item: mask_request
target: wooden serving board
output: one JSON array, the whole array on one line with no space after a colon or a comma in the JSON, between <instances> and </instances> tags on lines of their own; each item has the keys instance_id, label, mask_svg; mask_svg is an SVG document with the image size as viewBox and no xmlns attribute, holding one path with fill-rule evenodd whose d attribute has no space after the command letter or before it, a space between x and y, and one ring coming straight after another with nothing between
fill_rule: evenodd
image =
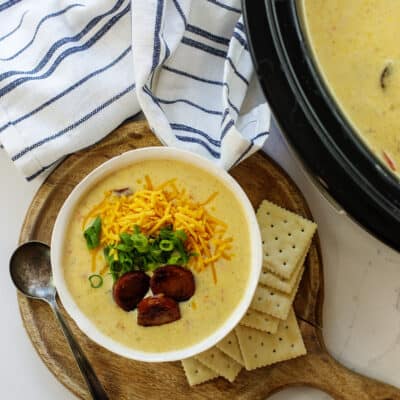
<instances>
[{"instance_id":1,"label":"wooden serving board","mask_svg":"<svg viewBox=\"0 0 400 400\"><path fill-rule=\"evenodd\" d=\"M88 357L111 399L163 400L167 399L216 400L237 399L246 400L265 399L269 394L292 385L309 385L324 390L336 399L353 400L375 399L384 400L400 399L400 390L349 371L334 360L326 351L321 330L322 319L323 287L322 260L317 236L313 242L306 263L306 270L294 305L308 352L306 356L249 372L242 370L237 380L232 385L222 378L191 388L187 383L179 362L155 364L137 362L122 358L100 347L88 339L65 314L77 339ZM90 148L70 156L49 176L36 195L29 209L21 232L20 241L37 240L49 243L54 222L60 207L75 185L95 167L114 156L131 149L160 144L151 132L145 122L130 122L122 126L101 142ZM73 357L49 307L43 303L18 295L21 315L27 332L40 356L49 369L63 384L80 398L86 399L90 397ZM231 172L248 195L255 208L263 199L267 199L308 218L312 216L300 191L282 169L265 155L258 153L243 162Z\"/></svg>"}]
</instances>

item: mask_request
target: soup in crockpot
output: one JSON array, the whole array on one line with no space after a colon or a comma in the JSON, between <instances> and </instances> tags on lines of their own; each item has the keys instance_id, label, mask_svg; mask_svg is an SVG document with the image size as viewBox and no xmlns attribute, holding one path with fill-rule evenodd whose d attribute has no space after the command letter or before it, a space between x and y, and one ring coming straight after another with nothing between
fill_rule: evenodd
<instances>
[{"instance_id":1,"label":"soup in crockpot","mask_svg":"<svg viewBox=\"0 0 400 400\"><path fill-rule=\"evenodd\" d=\"M400 48L399 44L400 32L400 1L396 0L300 0L301 7L309 42L321 73L333 96L344 114L367 145L387 166L395 175L400 176Z\"/></svg>"}]
</instances>

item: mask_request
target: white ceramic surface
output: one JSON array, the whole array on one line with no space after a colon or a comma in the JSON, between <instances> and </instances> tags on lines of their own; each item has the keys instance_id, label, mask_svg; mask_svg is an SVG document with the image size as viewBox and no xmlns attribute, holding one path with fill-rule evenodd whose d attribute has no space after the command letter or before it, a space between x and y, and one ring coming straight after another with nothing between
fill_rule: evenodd
<instances>
[{"instance_id":1,"label":"white ceramic surface","mask_svg":"<svg viewBox=\"0 0 400 400\"><path fill-rule=\"evenodd\" d=\"M212 347L228 334L239 322L248 308L253 297L261 270L262 262L262 249L260 232L253 208L247 196L238 184L225 170L216 167L213 163L198 155L179 149L163 147L152 147L130 151L113 158L96 168L75 187L64 203L56 219L51 240L51 257L54 281L60 298L67 312L85 334L95 342L109 350L124 357L136 360L150 362L176 361L196 355ZM137 164L144 161L161 159L179 161L187 165L191 165L218 179L222 184L228 188L241 205L248 224L248 230L250 237L249 279L242 298L233 311L219 328L209 336L189 347L178 350L166 352L146 352L130 348L116 341L102 333L97 327L79 308L69 291L64 278L62 261L63 257L63 247L66 240L66 231L73 212L77 207L82 196L108 175L125 167Z\"/></svg>"},{"instance_id":2,"label":"white ceramic surface","mask_svg":"<svg viewBox=\"0 0 400 400\"><path fill-rule=\"evenodd\" d=\"M277 130L273 129L266 147L267 152L285 168L305 194L315 219L318 223L324 261L325 281L324 325L323 334L328 348L341 362L355 370L400 387L400 377L398 370L400 355L400 255L370 236L345 216L338 215L312 185L291 155ZM7 262L18 241L19 232L25 213L34 194L41 182L27 183L14 168L6 155L0 149L0 181L4 189L0 198L0 252L4 264L0 271L0 313L3 323L0 332L0 368L1 398L13 400L72 400L76 397L62 386L47 369L33 348L24 330L19 314L15 291L8 274ZM298 387L275 394L269 400L329 400L329 396L317 390L302 387Z\"/></svg>"}]
</instances>

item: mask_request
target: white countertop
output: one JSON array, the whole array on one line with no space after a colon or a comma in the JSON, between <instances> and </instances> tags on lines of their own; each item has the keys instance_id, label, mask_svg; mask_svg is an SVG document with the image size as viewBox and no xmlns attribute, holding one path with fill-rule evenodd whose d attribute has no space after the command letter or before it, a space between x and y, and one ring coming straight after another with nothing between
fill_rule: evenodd
<instances>
[{"instance_id":1,"label":"white countertop","mask_svg":"<svg viewBox=\"0 0 400 400\"><path fill-rule=\"evenodd\" d=\"M289 173L306 196L315 219L318 224L324 260L325 286L324 327L323 333L328 349L339 361L361 373L377 378L400 387L399 361L400 357L400 255L373 238L345 216L338 214L312 185L290 153L278 133L274 130L268 140L267 150ZM8 272L8 260L18 241L19 231L26 211L34 194L41 183L27 183L14 168L5 153L0 150L0 179L3 189L0 198L0 252L4 264L0 278L0 312L3 321L0 333L0 381L2 385L1 398L9 400L19 399L40 400L52 399L65 400L76 398L57 381L40 360L24 330L17 306L16 296ZM271 396L273 400L323 400L331 398L319 391L306 388L294 388Z\"/></svg>"}]
</instances>

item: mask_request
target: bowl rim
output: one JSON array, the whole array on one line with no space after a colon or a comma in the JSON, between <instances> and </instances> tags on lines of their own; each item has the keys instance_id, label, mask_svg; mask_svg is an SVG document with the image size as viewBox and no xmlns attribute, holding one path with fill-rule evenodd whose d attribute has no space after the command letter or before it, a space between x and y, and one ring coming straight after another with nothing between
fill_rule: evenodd
<instances>
[{"instance_id":1,"label":"bowl rim","mask_svg":"<svg viewBox=\"0 0 400 400\"><path fill-rule=\"evenodd\" d=\"M186 150L169 147L156 146L130 150L110 159L97 167L79 182L65 200L56 218L51 237L50 253L54 283L57 289L59 297L66 311L84 334L97 344L118 355L138 361L153 362L177 361L194 356L212 347L226 336L239 322L249 307L256 289L262 265L262 240L254 209L244 191L236 180L223 169L204 157ZM148 352L134 349L122 344L101 332L99 328L81 311L69 291L64 278L62 263L62 250L69 218L77 203L84 194L100 180L114 171L142 161L154 159L168 159L190 164L212 175L224 183L242 205L243 211L248 222L248 230L250 237L250 269L247 285L240 301L222 325L217 328L213 333L194 344L182 349L163 352Z\"/></svg>"}]
</instances>

